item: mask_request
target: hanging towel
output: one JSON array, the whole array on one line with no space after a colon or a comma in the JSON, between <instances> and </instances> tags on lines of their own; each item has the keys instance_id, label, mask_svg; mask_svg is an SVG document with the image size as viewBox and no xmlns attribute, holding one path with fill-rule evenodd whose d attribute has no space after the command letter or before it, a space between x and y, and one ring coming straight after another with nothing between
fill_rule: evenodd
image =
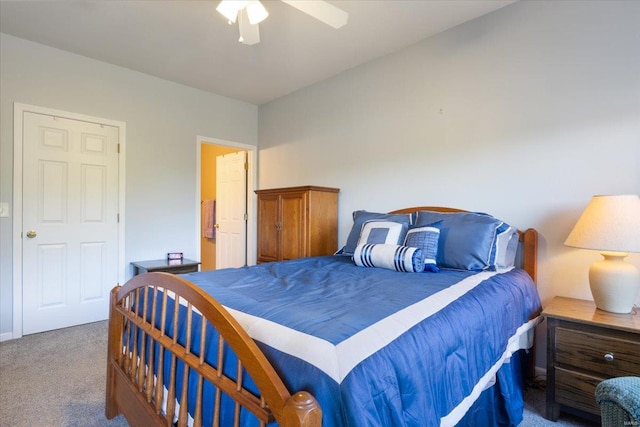
<instances>
[{"instance_id":1,"label":"hanging towel","mask_svg":"<svg viewBox=\"0 0 640 427\"><path fill-rule=\"evenodd\" d=\"M215 212L216 208L215 204L215 200L206 200L202 202L203 210L202 214L203 216L203 237L213 239L215 239Z\"/></svg>"}]
</instances>

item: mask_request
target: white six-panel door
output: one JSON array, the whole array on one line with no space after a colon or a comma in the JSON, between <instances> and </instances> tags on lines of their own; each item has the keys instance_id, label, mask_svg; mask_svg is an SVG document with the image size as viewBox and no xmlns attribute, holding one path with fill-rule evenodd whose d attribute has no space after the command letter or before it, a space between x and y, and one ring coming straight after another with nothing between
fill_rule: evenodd
<instances>
[{"instance_id":1,"label":"white six-panel door","mask_svg":"<svg viewBox=\"0 0 640 427\"><path fill-rule=\"evenodd\" d=\"M111 126L29 112L25 112L23 130L23 219L22 223L23 333L28 334L106 319L108 315L109 290L118 282L118 128Z\"/></svg>"},{"instance_id":2,"label":"white six-panel door","mask_svg":"<svg viewBox=\"0 0 640 427\"><path fill-rule=\"evenodd\" d=\"M246 264L246 230L247 221L246 217L247 209L246 190L247 192L246 152L242 151L216 157L216 269L232 267L240 267Z\"/></svg>"}]
</instances>

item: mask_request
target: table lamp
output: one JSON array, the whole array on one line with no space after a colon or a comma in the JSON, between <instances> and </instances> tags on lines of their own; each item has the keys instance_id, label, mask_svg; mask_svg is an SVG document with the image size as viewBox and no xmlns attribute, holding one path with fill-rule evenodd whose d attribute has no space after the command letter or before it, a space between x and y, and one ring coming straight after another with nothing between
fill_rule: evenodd
<instances>
[{"instance_id":1,"label":"table lamp","mask_svg":"<svg viewBox=\"0 0 640 427\"><path fill-rule=\"evenodd\" d=\"M589 282L595 304L599 309L615 313L628 313L632 311L640 286L640 271L633 265L623 260L630 252L640 252L640 198L636 195L613 195L609 196L593 196L566 240L565 245L578 248L600 250L604 259L592 264L589 271Z\"/></svg>"}]
</instances>

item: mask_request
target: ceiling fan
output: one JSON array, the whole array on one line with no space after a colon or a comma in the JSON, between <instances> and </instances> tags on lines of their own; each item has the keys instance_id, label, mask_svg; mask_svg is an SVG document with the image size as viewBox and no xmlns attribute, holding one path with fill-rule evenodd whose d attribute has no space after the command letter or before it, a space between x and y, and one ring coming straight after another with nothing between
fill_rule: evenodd
<instances>
[{"instance_id":1,"label":"ceiling fan","mask_svg":"<svg viewBox=\"0 0 640 427\"><path fill-rule=\"evenodd\" d=\"M259 0L221 0L216 10L228 19L230 24L234 23L238 20L240 37L238 41L249 46L260 42L259 28L258 24L264 20L268 15L267 11ZM280 0L283 2L337 29L343 26L347 23L348 13L323 0Z\"/></svg>"}]
</instances>

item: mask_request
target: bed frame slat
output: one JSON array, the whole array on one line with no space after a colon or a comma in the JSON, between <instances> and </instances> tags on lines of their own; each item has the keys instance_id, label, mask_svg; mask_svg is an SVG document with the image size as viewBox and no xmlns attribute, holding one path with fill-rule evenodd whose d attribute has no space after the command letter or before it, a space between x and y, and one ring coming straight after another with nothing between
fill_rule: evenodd
<instances>
[{"instance_id":1,"label":"bed frame slat","mask_svg":"<svg viewBox=\"0 0 640 427\"><path fill-rule=\"evenodd\" d=\"M184 364L183 371L183 379L182 383L180 404L178 422L178 427L187 427L188 415L188 386L189 366L186 364Z\"/></svg>"},{"instance_id":2,"label":"bed frame slat","mask_svg":"<svg viewBox=\"0 0 640 427\"><path fill-rule=\"evenodd\" d=\"M177 359L177 355L173 352L171 355L171 361L169 375L169 385L167 395L167 404L166 415L167 419L172 420L175 415L175 404L176 394L175 387L176 387L175 380Z\"/></svg>"}]
</instances>

